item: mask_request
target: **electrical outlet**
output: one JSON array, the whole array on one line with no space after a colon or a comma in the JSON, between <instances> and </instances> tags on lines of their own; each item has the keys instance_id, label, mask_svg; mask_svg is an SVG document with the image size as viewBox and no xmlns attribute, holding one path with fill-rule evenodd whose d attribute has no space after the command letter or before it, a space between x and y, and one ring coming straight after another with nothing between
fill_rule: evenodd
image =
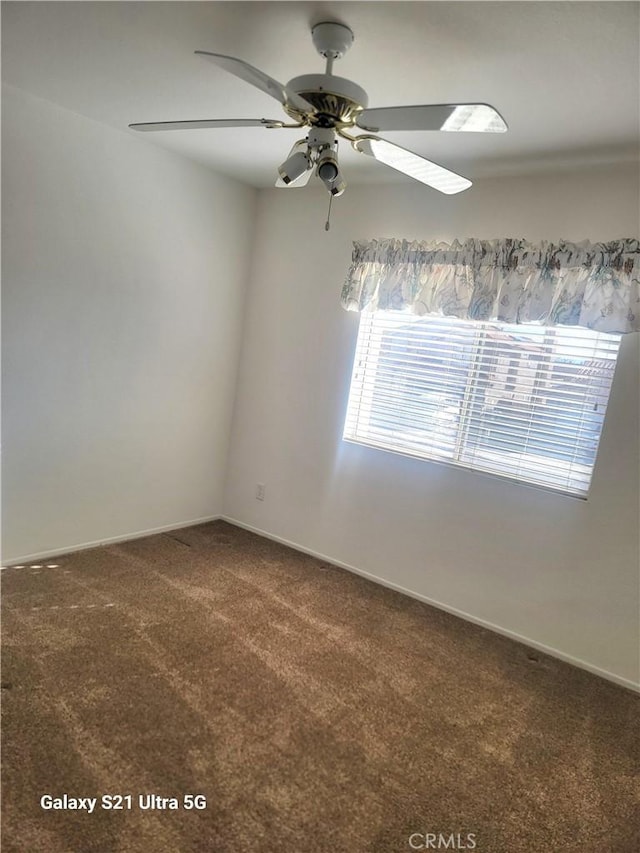
<instances>
[{"instance_id":1,"label":"electrical outlet","mask_svg":"<svg viewBox=\"0 0 640 853\"><path fill-rule=\"evenodd\" d=\"M256 499L262 501L265 499L265 495L266 489L265 484L259 482L256 487Z\"/></svg>"}]
</instances>

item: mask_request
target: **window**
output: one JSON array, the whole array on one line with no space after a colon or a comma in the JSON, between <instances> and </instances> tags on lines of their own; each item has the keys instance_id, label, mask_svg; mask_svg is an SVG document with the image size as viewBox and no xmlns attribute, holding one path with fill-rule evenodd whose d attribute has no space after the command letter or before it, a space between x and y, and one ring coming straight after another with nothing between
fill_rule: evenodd
<instances>
[{"instance_id":1,"label":"window","mask_svg":"<svg viewBox=\"0 0 640 853\"><path fill-rule=\"evenodd\" d=\"M347 440L424 459L441 461L586 498L591 478L620 342L620 335L597 333L581 328L510 325L492 322L474 323L439 317L426 318L400 312L362 313L343 438Z\"/></svg>"}]
</instances>

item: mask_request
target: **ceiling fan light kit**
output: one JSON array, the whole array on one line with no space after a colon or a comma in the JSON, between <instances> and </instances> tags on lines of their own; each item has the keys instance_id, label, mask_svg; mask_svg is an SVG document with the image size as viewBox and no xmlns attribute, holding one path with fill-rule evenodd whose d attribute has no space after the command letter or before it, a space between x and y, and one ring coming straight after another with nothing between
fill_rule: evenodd
<instances>
[{"instance_id":1,"label":"ceiling fan light kit","mask_svg":"<svg viewBox=\"0 0 640 853\"><path fill-rule=\"evenodd\" d=\"M339 22L321 22L311 29L313 45L326 62L325 74L311 74L294 77L285 86L248 63L235 57L204 51L194 51L198 55L278 100L292 123L274 119L208 119L180 121L135 123L128 126L139 131L160 131L222 128L227 127L263 127L270 130L308 128L308 135L295 143L287 158L278 169L277 187L301 187L307 184L314 171L332 197L341 195L346 186L338 161L338 137L345 139L359 152L445 194L454 194L471 187L471 181L419 155L376 135L380 131L410 130L415 131L472 132L502 133L507 130L506 122L493 106L484 103L399 106L368 109L368 93L353 81L333 75L333 66L352 46L355 37L349 27ZM366 131L355 137L353 131Z\"/></svg>"}]
</instances>

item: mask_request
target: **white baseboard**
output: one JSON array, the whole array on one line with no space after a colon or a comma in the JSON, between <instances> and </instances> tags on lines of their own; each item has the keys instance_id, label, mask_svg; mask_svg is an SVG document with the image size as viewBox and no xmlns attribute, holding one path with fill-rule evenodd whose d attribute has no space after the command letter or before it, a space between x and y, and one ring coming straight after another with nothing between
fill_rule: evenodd
<instances>
[{"instance_id":1,"label":"white baseboard","mask_svg":"<svg viewBox=\"0 0 640 853\"><path fill-rule=\"evenodd\" d=\"M161 533L185 528L213 521L219 520L223 517L219 514L214 516L208 516L154 528L133 532L104 539L69 545L61 548L34 553L4 558L2 564L9 564L24 563L34 560L39 560L98 547L141 538Z\"/></svg>"},{"instance_id":2,"label":"white baseboard","mask_svg":"<svg viewBox=\"0 0 640 853\"><path fill-rule=\"evenodd\" d=\"M600 668L578 658L487 621L474 616L466 612L442 603L351 565L305 547L301 545L230 517L223 515L221 519L231 524L252 532L356 574L432 606L530 647L636 692L640 692L640 684Z\"/></svg>"}]
</instances>

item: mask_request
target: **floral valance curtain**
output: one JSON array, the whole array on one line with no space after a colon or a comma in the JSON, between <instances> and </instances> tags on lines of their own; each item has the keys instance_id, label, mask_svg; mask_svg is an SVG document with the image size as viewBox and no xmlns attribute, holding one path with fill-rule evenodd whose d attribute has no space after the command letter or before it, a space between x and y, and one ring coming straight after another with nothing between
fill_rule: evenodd
<instances>
[{"instance_id":1,"label":"floral valance curtain","mask_svg":"<svg viewBox=\"0 0 640 853\"><path fill-rule=\"evenodd\" d=\"M494 320L507 323L535 323L545 325L576 325L602 332L625 333L640 331L640 240L625 239L604 243L528 243L523 238L488 241L472 239L450 244L413 242L397 239L381 239L354 243L352 263L342 293L342 304L348 310L396 310L449 316L479 321Z\"/></svg>"}]
</instances>

